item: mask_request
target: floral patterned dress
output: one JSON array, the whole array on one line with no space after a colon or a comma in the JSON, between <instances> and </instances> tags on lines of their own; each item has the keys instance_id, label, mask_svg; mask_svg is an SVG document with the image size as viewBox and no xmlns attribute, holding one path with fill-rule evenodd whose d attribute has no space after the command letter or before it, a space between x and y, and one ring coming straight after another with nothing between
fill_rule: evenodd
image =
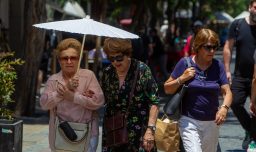
<instances>
[{"instance_id":1,"label":"floral patterned dress","mask_svg":"<svg viewBox=\"0 0 256 152\"><path fill-rule=\"evenodd\" d=\"M129 112L127 120L127 124L129 141L129 145L124 145L119 147L111 148L105 146L105 133L103 128L103 141L102 152L116 152L120 151L124 152L128 151L130 152L139 151L140 147L140 139L144 134L145 129L147 125L149 116L149 111L152 104L158 105L159 101L158 92L158 87L154 79L148 66L142 62L132 59L130 67L126 76L124 84L119 88L119 80L115 68L111 65L106 68L103 73L102 82L102 89L105 96L106 106L104 118L110 117L114 115L118 112L126 113L130 93L135 77L136 70L139 65L139 71L134 92L132 99L132 103L129 108Z\"/></svg>"}]
</instances>

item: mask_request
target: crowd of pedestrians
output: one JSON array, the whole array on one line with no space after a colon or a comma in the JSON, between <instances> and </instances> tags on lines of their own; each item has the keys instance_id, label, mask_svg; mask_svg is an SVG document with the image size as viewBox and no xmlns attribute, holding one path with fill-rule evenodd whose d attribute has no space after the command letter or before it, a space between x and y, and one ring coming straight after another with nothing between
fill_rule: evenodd
<instances>
[{"instance_id":1,"label":"crowd of pedestrians","mask_svg":"<svg viewBox=\"0 0 256 152\"><path fill-rule=\"evenodd\" d=\"M57 47L57 58L60 65L60 72L51 76L47 81L45 89L40 100L41 106L45 109L50 111L50 131L49 138L51 150L56 151L55 142L55 126L57 116L64 121L70 121L78 123L85 123L92 122L92 128L89 143L84 146L84 151L95 152L98 142L99 115L97 113L98 109L104 105L102 151L117 152L125 151L130 152L157 151L154 142L154 136L159 109L159 82L163 82L166 93L171 94L176 92L182 84L188 84L188 90L184 98L182 108L182 116L179 120L179 128L182 141L185 151L192 152L217 152L219 132L219 126L225 121L230 107L245 130L245 137L241 148L256 152L256 54L256 0L251 0L249 4L250 16L235 20L230 26L227 39L223 49L223 55L224 63L213 58L220 45L219 36L212 29L205 27L202 21L196 20L191 27L192 31L187 38L181 39L181 30L175 24L166 22L159 32L155 27L148 30L143 29L139 30L140 39L132 40L113 38L105 38L103 49L110 64L104 69L101 77L96 77L92 71L78 68L81 43L74 39L66 39L60 42ZM109 137L109 127L106 123L108 119L113 119L123 113L123 117L119 117L122 122L120 127L127 127L127 139L121 144L109 143L109 138L118 138L114 136ZM234 75L230 69L230 63L233 50L236 50ZM244 106L247 97L251 97L250 112L246 111ZM187 67L184 57L188 57L192 67ZM223 103L219 105L219 94L223 95ZM119 128L110 127L112 133Z\"/></svg>"}]
</instances>

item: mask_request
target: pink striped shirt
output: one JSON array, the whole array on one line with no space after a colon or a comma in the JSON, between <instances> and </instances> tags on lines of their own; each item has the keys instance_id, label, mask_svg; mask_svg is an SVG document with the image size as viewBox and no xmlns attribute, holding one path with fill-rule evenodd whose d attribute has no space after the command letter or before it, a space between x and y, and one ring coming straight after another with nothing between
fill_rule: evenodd
<instances>
[{"instance_id":1,"label":"pink striped shirt","mask_svg":"<svg viewBox=\"0 0 256 152\"><path fill-rule=\"evenodd\" d=\"M53 75L47 81L45 89L40 99L40 103L42 108L46 110L50 110L49 133L49 140L50 148L54 151L55 128L54 129L55 117L56 112L58 117L63 120L67 121L76 122L87 122L92 120L92 132L91 136L96 136L99 134L99 130L97 109L103 106L104 102L104 96L101 88L93 72L89 70L85 69L80 69L78 73L79 81L79 85L75 91L74 97L74 101L68 101L63 99L58 96L57 89L57 83L65 84L65 82L61 72ZM88 90L93 90L94 94L92 98L83 95L81 94ZM57 107L57 112L56 110Z\"/></svg>"}]
</instances>

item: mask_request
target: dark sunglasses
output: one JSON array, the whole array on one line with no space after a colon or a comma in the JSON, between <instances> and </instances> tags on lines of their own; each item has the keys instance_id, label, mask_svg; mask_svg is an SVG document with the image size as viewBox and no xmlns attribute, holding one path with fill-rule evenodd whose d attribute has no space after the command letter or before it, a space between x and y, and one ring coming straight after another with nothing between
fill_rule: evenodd
<instances>
[{"instance_id":1,"label":"dark sunglasses","mask_svg":"<svg viewBox=\"0 0 256 152\"><path fill-rule=\"evenodd\" d=\"M218 45L203 45L203 47L206 51L210 52L212 50L216 51L218 49Z\"/></svg>"},{"instance_id":2,"label":"dark sunglasses","mask_svg":"<svg viewBox=\"0 0 256 152\"><path fill-rule=\"evenodd\" d=\"M110 62L114 62L115 61L120 62L124 60L124 55L123 54L121 55L113 56L109 56L108 59Z\"/></svg>"},{"instance_id":3,"label":"dark sunglasses","mask_svg":"<svg viewBox=\"0 0 256 152\"><path fill-rule=\"evenodd\" d=\"M79 58L76 56L66 56L64 57L60 57L60 60L63 61L68 61L69 60L73 62L73 61L77 61Z\"/></svg>"}]
</instances>

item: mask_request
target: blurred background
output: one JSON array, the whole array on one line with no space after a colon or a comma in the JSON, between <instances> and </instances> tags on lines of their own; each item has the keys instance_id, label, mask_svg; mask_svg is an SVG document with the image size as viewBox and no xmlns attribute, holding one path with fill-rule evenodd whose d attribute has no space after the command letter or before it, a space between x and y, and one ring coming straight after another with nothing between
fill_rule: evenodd
<instances>
[{"instance_id":1,"label":"blurred background","mask_svg":"<svg viewBox=\"0 0 256 152\"><path fill-rule=\"evenodd\" d=\"M11 105L15 111L15 116L36 116L36 100L40 95L40 89L51 74L58 72L59 68L55 57L54 50L58 42L62 39L68 37L74 37L80 40L82 39L81 35L67 33L50 30L39 30L32 26L34 24L46 22L89 17L94 20L102 22L128 31L139 35L141 39L132 40L134 49L133 57L143 61L148 64L154 59L150 53L151 37L150 32L153 28L157 31L156 35L160 38L163 51L166 57L166 70L169 74L177 61L181 56L180 53L185 45L187 36L192 33L195 22L199 23L206 27L211 28L219 34L222 47L226 39L229 25L234 19L244 17L248 15L247 8L248 4L248 0L169 0L76 0L20 0L16 1L12 0L0 0L0 52L6 52L11 51L15 52L16 58L20 58L26 61L24 65L17 67L18 77L16 84L16 90L14 94L14 98L16 102ZM100 38L88 35L85 42L84 55L83 61L81 67L92 69L100 80L101 70L109 63L101 48L104 37ZM160 84L167 79L159 71L159 67L156 66L152 68L156 70L155 77ZM219 51L222 51L221 46Z\"/></svg>"}]
</instances>

